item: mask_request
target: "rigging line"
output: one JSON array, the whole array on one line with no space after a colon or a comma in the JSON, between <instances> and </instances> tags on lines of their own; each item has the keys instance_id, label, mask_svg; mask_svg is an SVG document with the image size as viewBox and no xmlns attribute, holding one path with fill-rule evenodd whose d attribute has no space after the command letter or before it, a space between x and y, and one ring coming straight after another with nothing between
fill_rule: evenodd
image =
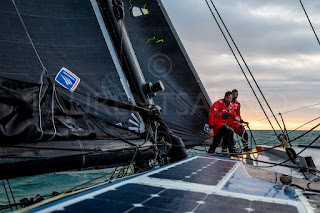
<instances>
[{"instance_id":1,"label":"rigging line","mask_svg":"<svg viewBox=\"0 0 320 213\"><path fill-rule=\"evenodd\" d=\"M281 113L283 114L289 113L303 109L310 108L310 107L320 105L320 103L315 103L317 104L310 105L308 106L295 109L284 112ZM263 118L259 120L256 121L261 121L266 119L267 118ZM274 116L268 116L268 118L272 117Z\"/></svg>"},{"instance_id":2,"label":"rigging line","mask_svg":"<svg viewBox=\"0 0 320 213\"><path fill-rule=\"evenodd\" d=\"M2 181L5 191L10 207L11 211L13 212L12 206L10 201L6 187L4 182L2 179Z\"/></svg>"},{"instance_id":3,"label":"rigging line","mask_svg":"<svg viewBox=\"0 0 320 213\"><path fill-rule=\"evenodd\" d=\"M251 135L251 140L252 138L255 145L256 147L257 144L254 137L252 132L248 124L247 126L249 130ZM251 141L251 143L252 143L252 142Z\"/></svg>"},{"instance_id":4,"label":"rigging line","mask_svg":"<svg viewBox=\"0 0 320 213\"><path fill-rule=\"evenodd\" d=\"M37 141L41 140L44 134L44 132L42 126L42 116L41 101L42 99L41 98L43 86L44 84L43 79L45 70L43 70L43 72L41 74L40 81L40 85L38 99L38 103L39 119L39 126L41 133L40 137L37 139L35 140Z\"/></svg>"},{"instance_id":5,"label":"rigging line","mask_svg":"<svg viewBox=\"0 0 320 213\"><path fill-rule=\"evenodd\" d=\"M87 112L80 106L80 107L90 120L102 131L106 134L118 139L132 146L137 147L138 147L138 146L132 143L127 140L117 136L115 136L107 132L101 127L99 127L101 126L96 123L98 122L95 122Z\"/></svg>"},{"instance_id":6,"label":"rigging line","mask_svg":"<svg viewBox=\"0 0 320 213\"><path fill-rule=\"evenodd\" d=\"M228 45L239 66L247 81L258 102L260 106L268 120L276 136L277 136L277 134L273 126L264 109L251 84L240 63L232 48L221 27L212 10L207 0L205 0L211 13L217 24L220 30Z\"/></svg>"},{"instance_id":7,"label":"rigging line","mask_svg":"<svg viewBox=\"0 0 320 213\"><path fill-rule=\"evenodd\" d=\"M16 5L15 0L12 0L12 2L18 15L21 22L25 31L30 42L34 50L41 65L44 70L46 70L46 69L38 53L32 40L30 35L24 22L18 9Z\"/></svg>"},{"instance_id":8,"label":"rigging line","mask_svg":"<svg viewBox=\"0 0 320 213\"><path fill-rule=\"evenodd\" d=\"M248 160L250 160L263 163L270 164L272 165L268 166L254 166L257 167L272 167L279 166L291 168L296 169L300 168L299 167L288 165L281 165L284 163L290 160L290 159L287 160L281 163L277 163L266 161L255 159L243 157L243 159Z\"/></svg>"},{"instance_id":9,"label":"rigging line","mask_svg":"<svg viewBox=\"0 0 320 213\"><path fill-rule=\"evenodd\" d=\"M282 115L283 114L279 113L280 116L284 127L284 131L286 135L288 141L289 139L290 141L287 129ZM290 143L290 145L291 145L291 144Z\"/></svg>"},{"instance_id":10,"label":"rigging line","mask_svg":"<svg viewBox=\"0 0 320 213\"><path fill-rule=\"evenodd\" d=\"M320 117L318 117L316 118L311 120L300 126L293 130L287 133L289 134L304 126L320 118Z\"/></svg>"},{"instance_id":11,"label":"rigging line","mask_svg":"<svg viewBox=\"0 0 320 213\"><path fill-rule=\"evenodd\" d=\"M103 150L95 149L78 149L62 148L44 147L37 147L19 146L0 146L0 147L9 148L22 149L41 150L47 150L66 151L73 151L78 152L85 151L89 153L87 153L79 154L80 156L82 155L97 154L107 152L117 152L125 150L134 150L137 148L135 147L124 147L116 149L107 149ZM50 157L25 157L28 158L35 158L39 159L44 158L42 159L47 159ZM138 146L140 147L145 144L144 143L141 145ZM5 156L1 156L0 158L7 157ZM78 154L74 154L77 155L79 155Z\"/></svg>"},{"instance_id":12,"label":"rigging line","mask_svg":"<svg viewBox=\"0 0 320 213\"><path fill-rule=\"evenodd\" d=\"M114 171L107 173L101 176L86 182L76 186L67 190L66 190L60 194L62 195L71 191L73 191L77 188L81 186L85 185L89 183L102 178L113 173ZM120 170L123 168L119 169Z\"/></svg>"},{"instance_id":13,"label":"rigging line","mask_svg":"<svg viewBox=\"0 0 320 213\"><path fill-rule=\"evenodd\" d=\"M111 178L110 176L109 180L112 180L119 166L119 162L111 175Z\"/></svg>"},{"instance_id":14,"label":"rigging line","mask_svg":"<svg viewBox=\"0 0 320 213\"><path fill-rule=\"evenodd\" d=\"M297 156L301 154L303 152L313 144L320 138L320 135L318 136L307 146L298 153L297 152Z\"/></svg>"},{"instance_id":15,"label":"rigging line","mask_svg":"<svg viewBox=\"0 0 320 213\"><path fill-rule=\"evenodd\" d=\"M293 140L294 141L304 136L309 133L313 130L319 126L320 126L320 123L318 124L306 132L299 136L293 139L288 141L290 144Z\"/></svg>"},{"instance_id":16,"label":"rigging line","mask_svg":"<svg viewBox=\"0 0 320 213\"><path fill-rule=\"evenodd\" d=\"M103 98L98 96L94 96L77 91L72 92L75 93L76 93L81 95L87 97L91 98L103 104L108 106L126 110L131 111L136 111L141 113L145 113L149 115L154 113L152 111L146 108L129 104L114 100L108 99ZM59 85L55 85L58 86L56 87L63 88L63 87ZM145 106L149 106L149 103L148 105Z\"/></svg>"},{"instance_id":17,"label":"rigging line","mask_svg":"<svg viewBox=\"0 0 320 213\"><path fill-rule=\"evenodd\" d=\"M62 106L59 100L56 89L55 92L55 94L54 94L57 102L60 108L63 112L64 114L65 112L65 110ZM54 85L55 85L55 84L54 83Z\"/></svg>"},{"instance_id":18,"label":"rigging line","mask_svg":"<svg viewBox=\"0 0 320 213\"><path fill-rule=\"evenodd\" d=\"M293 130L287 133L289 134L293 133L293 132L302 127L308 124L309 123L310 123L320 118L320 117L318 117L314 119L310 121L309 121L306 123ZM278 140L279 139L276 139L269 141L263 144L263 145L267 145L273 142ZM308 130L308 132L306 134L310 132ZM312 131L314 129L313 127Z\"/></svg>"},{"instance_id":19,"label":"rigging line","mask_svg":"<svg viewBox=\"0 0 320 213\"><path fill-rule=\"evenodd\" d=\"M55 95L56 89L55 84L53 84L52 93L52 101L51 99L52 103L51 105L52 107L51 112L52 110L52 117L51 115L52 119L52 124L54 129L54 133L53 136L47 141L51 141L56 135L57 131L55 123L54 114L54 109Z\"/></svg>"},{"instance_id":20,"label":"rigging line","mask_svg":"<svg viewBox=\"0 0 320 213\"><path fill-rule=\"evenodd\" d=\"M112 174L110 175L115 175L113 174L117 171L121 172L119 171L123 171L128 167L124 166L120 169L117 169L117 168L113 171L105 174L99 177L95 178L91 180L76 186L61 193L61 195L71 191L72 192L74 192L76 188L77 188L81 186L85 185L94 181L102 178L106 176ZM137 151L136 151L132 159L130 164L126 166L131 166L135 157L137 153ZM111 178L111 176L109 179L110 182ZM138 148L137 149L138 151Z\"/></svg>"},{"instance_id":21,"label":"rigging line","mask_svg":"<svg viewBox=\"0 0 320 213\"><path fill-rule=\"evenodd\" d=\"M220 14L215 6L215 5L212 0L210 0L223 25L229 36L232 42L236 48L236 49L245 65L254 82L263 98L268 107L277 123L282 132L284 132L283 131L280 124L277 119L273 112L273 111L270 106L263 93L255 79L253 75L246 62L237 46L223 20Z\"/></svg>"},{"instance_id":22,"label":"rigging line","mask_svg":"<svg viewBox=\"0 0 320 213\"><path fill-rule=\"evenodd\" d=\"M137 154L139 149L137 148L135 153L130 163L125 170L124 175L127 175L128 169L132 164Z\"/></svg>"},{"instance_id":23,"label":"rigging line","mask_svg":"<svg viewBox=\"0 0 320 213\"><path fill-rule=\"evenodd\" d=\"M269 150L270 150L283 146L281 143L280 145L278 145L265 149L258 151L247 153L238 154L241 155L254 154L268 151Z\"/></svg>"},{"instance_id":24,"label":"rigging line","mask_svg":"<svg viewBox=\"0 0 320 213\"><path fill-rule=\"evenodd\" d=\"M298 153L297 152L297 156L307 149L308 148L320 138L320 135L316 137L311 143ZM265 167L269 167L280 166L285 163L291 160L292 159L288 159L280 163L278 163L272 166L262 166Z\"/></svg>"},{"instance_id":25,"label":"rigging line","mask_svg":"<svg viewBox=\"0 0 320 213\"><path fill-rule=\"evenodd\" d=\"M47 70L43 63L33 42L25 24L15 2L15 0L12 0L12 2L19 17L21 23L30 42L37 57L39 61L41 66L42 66L43 70L41 74L40 82L41 84L39 94L39 123L41 134L39 138L36 140L41 140L43 136L44 132L43 133L41 118L42 120L41 111L41 95L43 84L43 78L44 72L48 78L48 75Z\"/></svg>"},{"instance_id":26,"label":"rigging line","mask_svg":"<svg viewBox=\"0 0 320 213\"><path fill-rule=\"evenodd\" d=\"M17 210L18 210L17 205L15 200L14 195L12 191L12 189L9 181L7 178L7 183L9 187L11 193L12 199L13 197L14 204Z\"/></svg>"},{"instance_id":27,"label":"rigging line","mask_svg":"<svg viewBox=\"0 0 320 213\"><path fill-rule=\"evenodd\" d=\"M318 37L314 29L312 24L306 11L301 0L299 0L301 5L308 20L310 25L317 40L319 45L320 45L320 42Z\"/></svg>"}]
</instances>

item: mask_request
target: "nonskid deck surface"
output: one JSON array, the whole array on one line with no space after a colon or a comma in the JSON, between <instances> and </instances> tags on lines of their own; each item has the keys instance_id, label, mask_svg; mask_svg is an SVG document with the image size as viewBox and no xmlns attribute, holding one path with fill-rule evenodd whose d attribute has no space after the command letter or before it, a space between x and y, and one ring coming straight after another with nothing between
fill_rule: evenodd
<instances>
[{"instance_id":1,"label":"nonskid deck surface","mask_svg":"<svg viewBox=\"0 0 320 213\"><path fill-rule=\"evenodd\" d=\"M245 169L240 161L238 161L209 156L202 157L197 156L139 175L112 184L108 184L38 207L27 212L250 212L306 212L312 209L304 199L293 192L287 191L284 186L266 182L252 178L247 174Z\"/></svg>"}]
</instances>

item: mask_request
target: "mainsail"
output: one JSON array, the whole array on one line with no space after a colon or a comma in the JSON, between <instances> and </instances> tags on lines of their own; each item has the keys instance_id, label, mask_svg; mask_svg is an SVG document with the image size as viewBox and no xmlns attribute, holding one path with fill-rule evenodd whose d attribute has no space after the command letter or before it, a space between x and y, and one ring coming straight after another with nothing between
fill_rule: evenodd
<instances>
[{"instance_id":1,"label":"mainsail","mask_svg":"<svg viewBox=\"0 0 320 213\"><path fill-rule=\"evenodd\" d=\"M115 124L127 125L132 113L123 111L100 104L91 97L98 97L129 103L130 94L130 90L125 91L122 84L126 84L125 79L120 79L117 69L120 69L116 58L112 58L113 50L108 48L106 39L103 35L92 7L90 1L46 1L45 3L41 1L21 1L17 2L17 7L24 23L27 29L25 30L11 0L6 0L1 2L1 11L0 11L2 23L0 34L1 46L1 61L0 65L1 77L17 80L30 83L39 83L43 69L41 62L47 70L49 78L53 81L56 75L62 67L66 67L77 75L81 81L74 94L63 88L57 87L57 91L62 93L66 97L80 104L82 108L92 116L100 120ZM34 50L27 36L27 32L29 33L35 48ZM50 111L50 105L47 109L43 109L43 111ZM38 52L41 63L36 55Z\"/></svg>"},{"instance_id":2,"label":"mainsail","mask_svg":"<svg viewBox=\"0 0 320 213\"><path fill-rule=\"evenodd\" d=\"M154 98L155 103L162 108L162 117L166 123L174 133L181 138L187 146L201 145L208 137L202 129L207 120L208 111L210 107L211 102L191 62L160 0L154 1L136 0L124 1L124 9L125 13L124 22L129 36L145 77L149 81L154 82L158 80L162 81L166 89Z\"/></svg>"},{"instance_id":3,"label":"mainsail","mask_svg":"<svg viewBox=\"0 0 320 213\"><path fill-rule=\"evenodd\" d=\"M131 159L136 150L129 150L129 155L117 154L107 157L98 158L99 153L103 154L106 148L117 148L125 150L136 145L144 144L144 149L152 153L151 143L146 143L142 135L133 133L130 129L140 132L144 132L144 124L136 110L123 110L120 105L130 105L135 103L127 82L121 71L120 64L104 25L99 25L99 19L93 8L93 4L89 0L69 1L16 1L6 0L0 2L0 17L1 21L0 40L0 93L0 118L1 170L7 173L1 173L4 178L29 174L77 168L102 164L113 164ZM81 79L80 84L73 93L54 83L55 76L63 66L69 69ZM89 152L91 156L91 160L82 157ZM70 156L76 160L71 163L66 162ZM58 158L53 160L50 164L49 159ZM125 139L134 141L129 142Z\"/></svg>"},{"instance_id":4,"label":"mainsail","mask_svg":"<svg viewBox=\"0 0 320 213\"><path fill-rule=\"evenodd\" d=\"M0 62L0 169L8 172L0 175L0 179L101 165L113 165L130 161L136 157L141 163L157 156L160 149L165 150L172 162L187 157L181 137L187 147L202 144L207 137L202 129L205 124L210 101L195 71L164 10L155 2L148 3L148 10L141 0L133 7L126 1L124 7L125 18L121 18L122 11L121 1L115 0L100 1L92 0L64 1L49 0L44 2L40 0L26 1L5 0L0 2L0 51L1 55ZM60 85L73 83L64 76L56 77L60 70L77 79L78 85L69 90ZM156 92L146 92L148 86L161 90L163 84L145 84L145 80L153 82L162 81L166 89L166 93L160 93L152 99ZM161 116L157 104L162 108ZM60 84L54 81L59 78ZM152 36L157 38L149 40ZM137 11L141 11L142 17Z\"/></svg>"}]
</instances>

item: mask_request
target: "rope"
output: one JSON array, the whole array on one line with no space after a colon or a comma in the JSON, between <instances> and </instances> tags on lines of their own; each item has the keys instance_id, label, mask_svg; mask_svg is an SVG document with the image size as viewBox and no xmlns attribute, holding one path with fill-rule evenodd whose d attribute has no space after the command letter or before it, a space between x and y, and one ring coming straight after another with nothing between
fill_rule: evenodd
<instances>
[{"instance_id":1,"label":"rope","mask_svg":"<svg viewBox=\"0 0 320 213\"><path fill-rule=\"evenodd\" d=\"M124 142L132 146L136 147L138 146L132 143L127 140L117 136L115 136L107 132L98 124L93 120L89 114L87 114L87 113L80 105L80 107L92 122L102 131L106 134L107 134Z\"/></svg>"},{"instance_id":2,"label":"rope","mask_svg":"<svg viewBox=\"0 0 320 213\"><path fill-rule=\"evenodd\" d=\"M129 166L133 165L133 161L136 155L137 151L136 152L132 159L130 164L127 165L122 167L121 169L117 169L117 168L111 172L110 172L98 177L86 182L76 186L64 191L60 194L62 195L69 192L74 192L76 188L80 187L81 186L85 185L94 181L102 178L106 176L111 174L112 175L109 179L108 181L110 181L113 176L116 171L123 171L129 167Z\"/></svg>"},{"instance_id":3,"label":"rope","mask_svg":"<svg viewBox=\"0 0 320 213\"><path fill-rule=\"evenodd\" d=\"M301 0L299 0L302 7L307 18L310 25L317 40L319 45L320 45L320 42L318 37L314 29L312 24L306 11Z\"/></svg>"},{"instance_id":4,"label":"rope","mask_svg":"<svg viewBox=\"0 0 320 213\"><path fill-rule=\"evenodd\" d=\"M52 116L52 124L54 129L54 133L53 136L47 141L51 141L56 135L57 131L55 123L54 114L54 102L56 101L54 101L56 89L55 84L53 84L52 101L51 99L52 103L51 105L52 107L52 113L51 118Z\"/></svg>"},{"instance_id":5,"label":"rope","mask_svg":"<svg viewBox=\"0 0 320 213\"><path fill-rule=\"evenodd\" d=\"M19 146L0 146L1 147L20 149L24 149L45 150L52 150L69 151L73 151L77 152L86 151L89 153L82 153L86 155L98 152L102 153L103 152L117 152L125 150L132 150L137 148L135 147L131 147L115 149L102 150L98 149L80 149L72 148L74 149L68 148L61 148L43 147L37 147ZM37 159L42 159L40 158L46 159L49 157L37 157ZM15 156L6 156L9 157L15 158ZM138 146L141 147L144 143ZM25 158L31 158L29 157L25 156L27 157Z\"/></svg>"},{"instance_id":6,"label":"rope","mask_svg":"<svg viewBox=\"0 0 320 213\"><path fill-rule=\"evenodd\" d=\"M40 86L39 90L38 99L39 100L38 103L39 119L39 126L41 133L40 137L37 139L35 140L37 141L41 140L44 134L44 132L42 126L42 113L41 104L42 98L41 100L42 91L44 83L43 81L44 73L46 72L44 68L42 74L41 72L40 82Z\"/></svg>"},{"instance_id":7,"label":"rope","mask_svg":"<svg viewBox=\"0 0 320 213\"><path fill-rule=\"evenodd\" d=\"M2 179L2 181L5 191L10 207L11 211L13 211L12 207L8 194L4 181Z\"/></svg>"},{"instance_id":8,"label":"rope","mask_svg":"<svg viewBox=\"0 0 320 213\"><path fill-rule=\"evenodd\" d=\"M26 26L19 11L15 2L15 0L12 0L12 2L19 17L21 23L33 49L41 65L43 70L41 74L40 81L41 87L40 85L39 96L39 103L38 107L39 111L39 125L41 133L40 137L36 140L41 140L43 136L44 132L43 133L42 123L41 101L41 96L43 85L43 77L45 73L48 78L48 75L47 70L43 63L37 50L34 44Z\"/></svg>"},{"instance_id":9,"label":"rope","mask_svg":"<svg viewBox=\"0 0 320 213\"><path fill-rule=\"evenodd\" d=\"M303 152L308 148L320 138L320 135L318 136L307 146L298 153L297 152L297 156L301 154Z\"/></svg>"},{"instance_id":10,"label":"rope","mask_svg":"<svg viewBox=\"0 0 320 213\"><path fill-rule=\"evenodd\" d=\"M287 133L289 134L293 133L293 132L302 127L308 124L309 123L310 123L320 118L320 117L316 117L318 118L313 119L310 121L309 121L293 130ZM278 139L274 139L274 140L269 141L263 144L263 145L267 145L273 142L278 141ZM310 130L306 132L306 134L305 132L303 136L309 133L310 132L311 132ZM317 126L313 128L312 129L312 130L316 128ZM291 141L289 141L291 144L292 139Z\"/></svg>"},{"instance_id":11,"label":"rope","mask_svg":"<svg viewBox=\"0 0 320 213\"><path fill-rule=\"evenodd\" d=\"M127 173L128 172L128 168L130 167L130 164L131 166L136 156L136 154L137 154L139 149L137 148L135 153L130 163L125 170L124 175L123 173L124 177Z\"/></svg>"},{"instance_id":12,"label":"rope","mask_svg":"<svg viewBox=\"0 0 320 213\"><path fill-rule=\"evenodd\" d=\"M291 143L291 142L296 140L304 136L309 133L313 130L319 126L320 126L320 123L318 124L306 132L299 136L287 142Z\"/></svg>"},{"instance_id":13,"label":"rope","mask_svg":"<svg viewBox=\"0 0 320 213\"><path fill-rule=\"evenodd\" d=\"M9 187L11 193L12 199L13 197L14 204L17 210L18 210L17 205L15 200L14 195L12 191L10 183L8 179L7 178L7 183Z\"/></svg>"},{"instance_id":14,"label":"rope","mask_svg":"<svg viewBox=\"0 0 320 213\"><path fill-rule=\"evenodd\" d=\"M64 193L72 192L77 188L81 186L85 185L94 181L102 178L113 173L114 172L110 172L108 173L107 173L101 176L86 182L76 186L64 191L64 192L61 193L61 195L66 194Z\"/></svg>"},{"instance_id":15,"label":"rope","mask_svg":"<svg viewBox=\"0 0 320 213\"><path fill-rule=\"evenodd\" d=\"M18 9L16 5L15 0L12 0L12 2L18 15L21 22L29 40L33 48L34 52L35 52L40 63L43 69L46 70L46 69L36 49L34 44L28 31L24 22Z\"/></svg>"},{"instance_id":16,"label":"rope","mask_svg":"<svg viewBox=\"0 0 320 213\"><path fill-rule=\"evenodd\" d=\"M113 100L107 99L101 97L89 95L78 91L74 91L73 93L76 93L86 97L92 98L100 103L107 105L107 106L116 107L116 108L128 110L135 111L149 115L153 115L153 111L150 110L146 108L125 103ZM58 85L56 86L63 88L62 86ZM149 107L149 105L146 105L146 107Z\"/></svg>"},{"instance_id":17,"label":"rope","mask_svg":"<svg viewBox=\"0 0 320 213\"><path fill-rule=\"evenodd\" d=\"M290 141L289 137L286 127L283 117L281 113L279 113L280 116L284 127L284 131L286 135L288 141L289 139ZM291 145L291 144L290 143L290 145Z\"/></svg>"},{"instance_id":18,"label":"rope","mask_svg":"<svg viewBox=\"0 0 320 213\"><path fill-rule=\"evenodd\" d=\"M306 132L299 136L293 139L288 141L290 144L293 140L294 141L301 138L302 137L309 133L320 125L320 124L319 124L315 126ZM290 134L295 131L299 128L300 128L305 125L315 120L320 118L320 117L317 118L312 120L302 125L294 130L291 131L287 134ZM267 145L273 142L279 140L277 139L273 140L272 140L268 142L264 143L264 145Z\"/></svg>"},{"instance_id":19,"label":"rope","mask_svg":"<svg viewBox=\"0 0 320 213\"><path fill-rule=\"evenodd\" d=\"M281 113L283 114L290 113L296 111L297 111L308 108L315 106L320 105L320 103L316 103L316 104L311 105L295 109L283 112ZM261 121L266 119L268 118L263 118L256 121ZM269 118L273 117L271 116L267 117Z\"/></svg>"},{"instance_id":20,"label":"rope","mask_svg":"<svg viewBox=\"0 0 320 213\"><path fill-rule=\"evenodd\" d=\"M289 134L304 126L320 118L320 117L318 117L316 118L311 120L300 126L293 130L288 133Z\"/></svg>"},{"instance_id":21,"label":"rope","mask_svg":"<svg viewBox=\"0 0 320 213\"><path fill-rule=\"evenodd\" d=\"M311 143L298 153L297 152L297 156L298 156L304 151L308 148L320 138L320 135L316 137ZM285 163L291 160L292 159L288 159L280 163L275 164L272 166L260 166L263 167L269 167L280 166Z\"/></svg>"},{"instance_id":22,"label":"rope","mask_svg":"<svg viewBox=\"0 0 320 213\"><path fill-rule=\"evenodd\" d=\"M220 14L215 6L215 5L212 0L210 0L222 23L230 38L240 56L246 67L249 73L258 89L264 100L272 114L278 125L282 132L282 130L281 125L279 123L270 106L263 93L250 70L238 47L233 39L233 38L230 33L223 20L220 15ZM266 113L265 114L267 117Z\"/></svg>"},{"instance_id":23,"label":"rope","mask_svg":"<svg viewBox=\"0 0 320 213\"><path fill-rule=\"evenodd\" d=\"M255 140L252 132L248 124L247 126L250 132L251 138L251 148L252 146L252 140L253 140L256 147L257 144Z\"/></svg>"},{"instance_id":24,"label":"rope","mask_svg":"<svg viewBox=\"0 0 320 213\"><path fill-rule=\"evenodd\" d=\"M277 136L277 134L273 126L264 109L251 84L240 63L236 55L231 46L222 29L211 8L207 0L205 0L210 11L218 26L221 32L229 47L239 66L249 85L257 100L260 106L268 120L276 136Z\"/></svg>"}]
</instances>

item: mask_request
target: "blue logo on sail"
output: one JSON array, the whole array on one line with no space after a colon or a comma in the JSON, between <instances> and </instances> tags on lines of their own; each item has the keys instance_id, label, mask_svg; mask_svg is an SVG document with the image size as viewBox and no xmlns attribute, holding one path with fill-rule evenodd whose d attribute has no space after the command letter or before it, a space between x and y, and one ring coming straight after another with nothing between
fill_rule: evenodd
<instances>
[{"instance_id":1,"label":"blue logo on sail","mask_svg":"<svg viewBox=\"0 0 320 213\"><path fill-rule=\"evenodd\" d=\"M207 125L206 123L203 130L208 133L209 133L209 129L210 130L208 123Z\"/></svg>"},{"instance_id":2,"label":"blue logo on sail","mask_svg":"<svg viewBox=\"0 0 320 213\"><path fill-rule=\"evenodd\" d=\"M56 76L55 81L59 83L62 86L72 92L74 91L80 82L80 78L78 77L73 73L69 70L67 68L63 67Z\"/></svg>"}]
</instances>

